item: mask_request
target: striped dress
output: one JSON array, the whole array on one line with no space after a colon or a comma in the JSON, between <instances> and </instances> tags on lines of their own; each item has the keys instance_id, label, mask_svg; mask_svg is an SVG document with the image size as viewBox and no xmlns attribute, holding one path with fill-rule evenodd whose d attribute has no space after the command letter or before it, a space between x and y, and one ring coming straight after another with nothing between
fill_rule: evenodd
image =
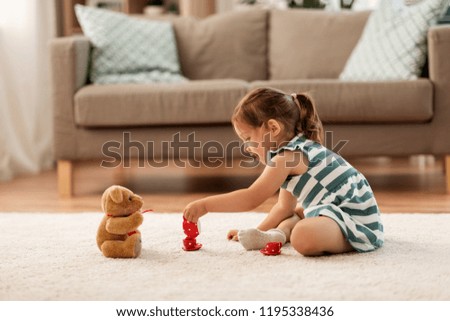
<instances>
[{"instance_id":1,"label":"striped dress","mask_svg":"<svg viewBox=\"0 0 450 321\"><path fill-rule=\"evenodd\" d=\"M303 174L288 176L281 188L285 189L298 199L298 203L304 210L305 218L321 216L327 216L335 221L353 248L359 252L366 252L374 250L382 246L384 238L383 227L380 217L380 212L372 191L365 177L340 156L318 143L307 139L302 134L295 137L286 145L275 151L269 152L270 159L284 150L294 151L299 150L308 158L309 164L307 171Z\"/></svg>"}]
</instances>

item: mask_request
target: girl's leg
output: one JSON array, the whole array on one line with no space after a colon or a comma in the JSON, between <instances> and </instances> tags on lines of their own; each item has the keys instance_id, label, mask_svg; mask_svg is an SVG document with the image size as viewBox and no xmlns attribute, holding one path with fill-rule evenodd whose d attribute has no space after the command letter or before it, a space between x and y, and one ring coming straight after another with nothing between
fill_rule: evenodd
<instances>
[{"instance_id":1,"label":"girl's leg","mask_svg":"<svg viewBox=\"0 0 450 321\"><path fill-rule=\"evenodd\" d=\"M294 211L296 215L294 215L291 217L283 221L278 225L277 229L282 230L286 236L286 242L290 242L290 239L291 233L294 227L300 220L304 219L304 209L300 207L296 207Z\"/></svg>"},{"instance_id":2,"label":"girl's leg","mask_svg":"<svg viewBox=\"0 0 450 321\"><path fill-rule=\"evenodd\" d=\"M294 211L300 219L304 219L304 209L302 207L298 206L297 206Z\"/></svg>"},{"instance_id":3,"label":"girl's leg","mask_svg":"<svg viewBox=\"0 0 450 321\"><path fill-rule=\"evenodd\" d=\"M283 221L278 225L277 229L282 231L285 234L286 238L286 242L290 242L291 233L294 227L300 221L300 217L297 215L293 215L293 216Z\"/></svg>"},{"instance_id":4,"label":"girl's leg","mask_svg":"<svg viewBox=\"0 0 450 321\"><path fill-rule=\"evenodd\" d=\"M289 218L281 222L276 229L271 229L267 231L261 231L257 229L251 228L253 229L241 230L238 233L238 237L239 241L244 248L248 250L258 250L264 248L268 242L280 242L284 244L289 241L290 236L293 228L300 220L299 215L294 215Z\"/></svg>"},{"instance_id":5,"label":"girl's leg","mask_svg":"<svg viewBox=\"0 0 450 321\"><path fill-rule=\"evenodd\" d=\"M317 256L329 253L334 254L349 252L355 250L346 239L337 223L331 218L324 216L320 216L300 220L293 228L290 237L290 241L293 247L300 253L305 256Z\"/></svg>"}]
</instances>

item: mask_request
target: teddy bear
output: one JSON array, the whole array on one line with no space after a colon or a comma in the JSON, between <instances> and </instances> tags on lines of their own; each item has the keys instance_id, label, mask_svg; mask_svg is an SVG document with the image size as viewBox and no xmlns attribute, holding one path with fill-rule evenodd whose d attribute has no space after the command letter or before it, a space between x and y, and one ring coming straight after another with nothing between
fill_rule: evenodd
<instances>
[{"instance_id":1,"label":"teddy bear","mask_svg":"<svg viewBox=\"0 0 450 321\"><path fill-rule=\"evenodd\" d=\"M96 240L99 248L105 257L112 258L135 258L139 256L141 251L141 234L138 228L143 223L143 217L141 210L143 204L143 200L139 195L135 194L130 190L120 185L113 185L106 189L102 196L102 209L105 214L98 228Z\"/></svg>"}]
</instances>

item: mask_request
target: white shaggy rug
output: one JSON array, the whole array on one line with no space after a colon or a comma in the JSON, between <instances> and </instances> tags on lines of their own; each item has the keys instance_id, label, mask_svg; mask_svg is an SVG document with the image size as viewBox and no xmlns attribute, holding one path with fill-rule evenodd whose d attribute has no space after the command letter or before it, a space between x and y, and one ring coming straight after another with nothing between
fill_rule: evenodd
<instances>
[{"instance_id":1,"label":"white shaggy rug","mask_svg":"<svg viewBox=\"0 0 450 321\"><path fill-rule=\"evenodd\" d=\"M105 259L96 246L95 237L97 227L102 217L102 213L56 214L32 213L0 213L0 300L247 300L450 300L450 214L384 214L382 218L385 226L386 238L384 247L374 252L362 254L354 253L316 258L300 256L289 244L282 248L282 255L271 257L264 256L258 251L247 252L238 243L225 240L228 229L254 227L264 216L256 213L224 214L214 213L201 218L202 230L198 240L204 247L198 252L186 252L181 250L183 235L181 214L160 214L146 213L144 223L141 229L143 236L143 251L138 259Z\"/></svg>"}]
</instances>

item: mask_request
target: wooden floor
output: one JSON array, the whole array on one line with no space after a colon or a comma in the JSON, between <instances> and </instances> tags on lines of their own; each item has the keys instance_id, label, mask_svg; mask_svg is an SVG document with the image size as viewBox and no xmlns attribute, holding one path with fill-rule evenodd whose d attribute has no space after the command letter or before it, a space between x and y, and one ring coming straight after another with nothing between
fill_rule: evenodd
<instances>
[{"instance_id":1,"label":"wooden floor","mask_svg":"<svg viewBox=\"0 0 450 321\"><path fill-rule=\"evenodd\" d=\"M186 204L201 197L248 187L262 169L222 168L181 169L174 166L163 169L146 168L142 169L135 168L122 170L112 169L101 169L98 163L84 163L76 165L75 176L75 197L68 199L62 199L57 196L56 170L48 171L37 175L17 178L9 182L0 184L0 212L73 212L100 211L100 197L103 190L113 183L120 183L132 189L144 198L144 208L151 208L158 212L181 212ZM450 196L446 191L442 161L429 156L419 156L410 158L366 158L350 159L348 160L368 178L373 190L383 213L450 213ZM276 195L255 209L259 211L268 211L276 201Z\"/></svg>"}]
</instances>

